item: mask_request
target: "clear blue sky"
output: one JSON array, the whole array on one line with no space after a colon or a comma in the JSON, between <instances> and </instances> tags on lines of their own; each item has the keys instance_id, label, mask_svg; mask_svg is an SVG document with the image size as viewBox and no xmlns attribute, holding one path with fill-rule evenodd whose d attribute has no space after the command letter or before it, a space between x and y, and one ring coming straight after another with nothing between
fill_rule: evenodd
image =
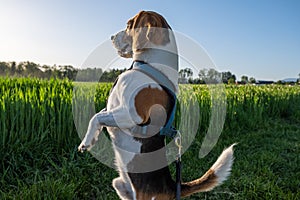
<instances>
[{"instance_id":1,"label":"clear blue sky","mask_svg":"<svg viewBox=\"0 0 300 200\"><path fill-rule=\"evenodd\" d=\"M124 28L126 21L141 10L155 10L164 16L174 30L185 34L192 38L204 47L214 61L219 71L231 71L239 77L243 75L252 76L258 79L277 80L290 77L297 77L300 72L300 0L294 0L218 0L202 0L186 1L164 0L148 0L142 1L116 0L99 1L81 0L0 0L0 61L32 61L37 63L51 65L55 64L59 65L70 64L76 67L80 66L91 52L102 42L106 40L113 34Z\"/></svg>"}]
</instances>

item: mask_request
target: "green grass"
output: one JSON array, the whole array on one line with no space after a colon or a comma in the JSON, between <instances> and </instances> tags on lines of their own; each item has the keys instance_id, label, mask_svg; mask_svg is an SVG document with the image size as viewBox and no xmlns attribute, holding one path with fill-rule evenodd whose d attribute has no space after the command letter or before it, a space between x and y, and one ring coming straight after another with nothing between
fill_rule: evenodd
<instances>
[{"instance_id":1,"label":"green grass","mask_svg":"<svg viewBox=\"0 0 300 200\"><path fill-rule=\"evenodd\" d=\"M0 80L0 199L118 199L116 194L111 185L111 180L118 175L114 170L102 164L88 153L82 154L77 152L77 146L81 143L75 128L72 113L72 98L74 94L78 95L78 101L95 101L95 109L99 110L104 107L111 84L92 85L97 93L93 98L89 99L91 85L79 84L78 90L73 92L74 83L65 80L61 81L55 80L45 81L37 79L13 79L8 78ZM221 135L216 145L208 155L202 159L198 157L204 134L206 132L210 117L210 94L205 86L191 86L199 100L199 105L201 109L201 126L191 146L183 156L183 181L189 181L199 177L212 165L224 148L234 143L239 142L235 149L235 160L230 178L226 183L210 192L193 195L190 199L300 199L300 87L276 86L266 86L262 87L250 86L226 86L227 107L225 124ZM89 112L91 108L83 105L80 109L84 112ZM174 166L171 167L174 174Z\"/></svg>"},{"instance_id":2,"label":"green grass","mask_svg":"<svg viewBox=\"0 0 300 200\"><path fill-rule=\"evenodd\" d=\"M196 197L211 199L300 199L300 190L299 192L300 180L296 177L300 177L300 147L299 143L300 139L300 124L282 119L272 119L254 130L244 130L240 129L234 130L228 129L223 132L216 147L207 157L202 160L198 160L195 153L191 151L184 155L184 163L183 176L186 181L196 178L199 174L203 173L216 159L221 152L223 148L235 142L239 143L235 148L235 160L230 178L225 184L210 192L196 195L192 199L200 199ZM195 151L199 148L199 145L195 144Z\"/></svg>"}]
</instances>

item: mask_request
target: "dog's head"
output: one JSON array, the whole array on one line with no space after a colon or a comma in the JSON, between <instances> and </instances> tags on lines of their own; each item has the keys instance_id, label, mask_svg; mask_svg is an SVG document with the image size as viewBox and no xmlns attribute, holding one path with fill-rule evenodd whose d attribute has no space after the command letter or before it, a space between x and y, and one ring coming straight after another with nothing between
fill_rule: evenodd
<instances>
[{"instance_id":1,"label":"dog's head","mask_svg":"<svg viewBox=\"0 0 300 200\"><path fill-rule=\"evenodd\" d=\"M171 28L167 22L162 16L155 12L149 11L141 11L135 16L127 22L127 26L126 30L122 31L111 37L113 44L118 51L119 55L123 57L128 58L132 57L133 53L143 51L148 48L153 48L153 46L162 46L166 45L170 43L169 32Z\"/></svg>"}]
</instances>

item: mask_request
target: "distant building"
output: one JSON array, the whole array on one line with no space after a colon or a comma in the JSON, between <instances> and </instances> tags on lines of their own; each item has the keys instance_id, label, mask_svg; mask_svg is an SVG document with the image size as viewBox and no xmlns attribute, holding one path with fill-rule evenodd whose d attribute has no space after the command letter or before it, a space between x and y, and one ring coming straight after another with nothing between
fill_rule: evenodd
<instances>
[{"instance_id":1,"label":"distant building","mask_svg":"<svg viewBox=\"0 0 300 200\"><path fill-rule=\"evenodd\" d=\"M273 81L259 80L257 80L256 83L258 85L267 85L272 84L275 82Z\"/></svg>"},{"instance_id":2,"label":"distant building","mask_svg":"<svg viewBox=\"0 0 300 200\"><path fill-rule=\"evenodd\" d=\"M280 81L283 83L295 83L299 80L296 78L287 78Z\"/></svg>"}]
</instances>

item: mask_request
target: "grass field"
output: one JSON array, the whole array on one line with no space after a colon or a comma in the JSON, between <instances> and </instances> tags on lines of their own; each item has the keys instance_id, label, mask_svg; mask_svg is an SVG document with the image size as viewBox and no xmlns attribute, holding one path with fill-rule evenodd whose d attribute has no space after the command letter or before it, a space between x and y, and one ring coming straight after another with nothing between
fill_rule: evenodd
<instances>
[{"instance_id":1,"label":"grass field","mask_svg":"<svg viewBox=\"0 0 300 200\"><path fill-rule=\"evenodd\" d=\"M72 98L75 93L79 96L78 101L94 101L97 112L104 107L111 84L102 84L94 85L96 93L92 99L87 99L88 88L81 87L73 91L74 83L66 80L61 81L52 80L0 78L0 189L0 199L118 199L111 185L111 180L118 175L114 170L102 164L89 153L82 154L77 152L77 146L81 143L76 130L72 113ZM235 160L230 178L226 183L210 192L194 195L188 199L286 199L293 200L300 199L300 86L226 86L227 107L226 118L222 133L216 145L206 157L199 159L199 150L201 146L204 134L207 130L210 117L211 98L207 87L195 85L191 88L199 101L201 125L195 139L189 149L183 156L183 181L189 181L199 177L212 165L224 148L233 143L239 142L235 149ZM83 106L81 109L88 112L92 108ZM174 166L171 167L174 174ZM76 119L86 121L87 119Z\"/></svg>"}]
</instances>

